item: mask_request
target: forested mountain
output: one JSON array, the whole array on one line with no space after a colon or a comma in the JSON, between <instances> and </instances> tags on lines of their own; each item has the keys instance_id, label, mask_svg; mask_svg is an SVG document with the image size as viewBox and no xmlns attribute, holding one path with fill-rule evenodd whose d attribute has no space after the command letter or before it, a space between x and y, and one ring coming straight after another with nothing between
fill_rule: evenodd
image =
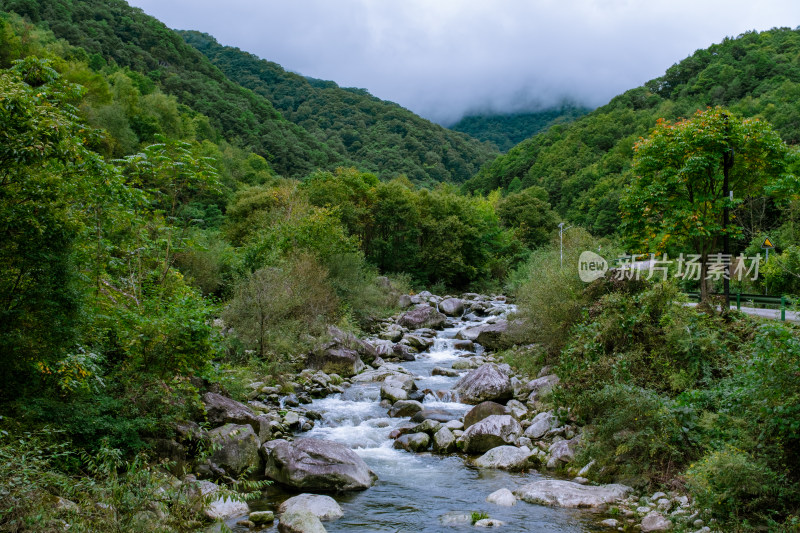
<instances>
[{"instance_id":1,"label":"forested mountain","mask_svg":"<svg viewBox=\"0 0 800 533\"><path fill-rule=\"evenodd\" d=\"M146 76L143 82L154 82L167 94L176 96L179 102L208 117L212 125L229 141L253 151L266 158L277 172L284 175L301 176L319 167L330 167L343 162L337 153L299 127L283 118L266 99L257 96L228 79L196 50L184 43L180 36L156 19L120 0L83 0L79 2L64 0L0 0L0 10L13 11L51 30L56 36L84 49L90 55L92 67L99 68L110 61Z\"/></svg>"},{"instance_id":2,"label":"forested mountain","mask_svg":"<svg viewBox=\"0 0 800 533\"><path fill-rule=\"evenodd\" d=\"M800 31L784 28L759 33L749 32L703 49L669 68L664 75L614 98L610 103L567 125L560 124L521 143L488 165L464 186L466 191L487 192L499 187L517 189L536 185L544 187L554 208L563 216L599 234L611 234L618 228L619 218L618 210L619 200L632 159L633 145L640 137L647 136L660 118L671 120L690 117L697 109L721 105L745 117L759 116L771 122L787 143L796 144L800 139Z\"/></svg>"},{"instance_id":3,"label":"forested mountain","mask_svg":"<svg viewBox=\"0 0 800 533\"><path fill-rule=\"evenodd\" d=\"M466 116L450 127L451 130L462 132L482 141L492 142L502 152L506 152L515 145L557 123L564 123L569 122L588 113L591 109L579 106L565 104L565 105L533 112L524 112L505 114L479 114Z\"/></svg>"},{"instance_id":4,"label":"forested mountain","mask_svg":"<svg viewBox=\"0 0 800 533\"><path fill-rule=\"evenodd\" d=\"M311 79L286 71L279 65L232 47L221 46L212 36L194 31L180 32L186 41L207 56L226 76L267 99L289 120L301 126L318 140L336 151L342 159L350 161L361 169L387 177L404 174L414 183L429 185L444 181L461 182L474 175L495 152L492 148L469 137L446 129L420 117L394 103L380 100L362 89L342 88L332 81Z\"/></svg>"},{"instance_id":5,"label":"forested mountain","mask_svg":"<svg viewBox=\"0 0 800 533\"><path fill-rule=\"evenodd\" d=\"M204 42L229 60L219 62L225 73L161 22L120 0L0 0L0 10L16 12L87 52L92 68L99 69L110 62L139 74L137 78L143 87L155 84L165 93L209 119L211 127L229 142L263 156L279 175L301 177L318 168L332 169L338 166L354 166L389 177L405 173L415 183L431 185L441 181L463 181L474 174L494 153L489 146L435 125L394 104L383 102L362 92L337 88L333 82L312 83L279 67L233 49L224 49L209 37L192 34L194 43Z\"/></svg>"}]
</instances>

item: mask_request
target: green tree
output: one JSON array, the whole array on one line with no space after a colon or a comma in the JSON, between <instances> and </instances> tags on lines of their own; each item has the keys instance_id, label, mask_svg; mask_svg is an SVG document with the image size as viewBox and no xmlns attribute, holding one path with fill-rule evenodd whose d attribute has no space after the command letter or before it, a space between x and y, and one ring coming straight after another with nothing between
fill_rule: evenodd
<instances>
[{"instance_id":1,"label":"green tree","mask_svg":"<svg viewBox=\"0 0 800 533\"><path fill-rule=\"evenodd\" d=\"M80 97L81 89L62 80L46 61L28 59L17 63L12 71L0 71L0 372L3 392L9 393L31 379L20 379L20 375L37 375L49 365L63 357L76 338L81 302L79 270L74 266L76 244L87 229L86 198L91 198L90 192L118 178L113 170L85 146L93 134L77 118L75 108L67 102Z\"/></svg>"},{"instance_id":2,"label":"green tree","mask_svg":"<svg viewBox=\"0 0 800 533\"><path fill-rule=\"evenodd\" d=\"M540 246L547 243L551 233L557 226L559 217L551 208L547 200L547 192L540 187L534 186L517 193L512 193L499 201L496 209L502 223L506 227L515 230L521 241L531 248Z\"/></svg>"},{"instance_id":3,"label":"green tree","mask_svg":"<svg viewBox=\"0 0 800 533\"><path fill-rule=\"evenodd\" d=\"M723 236L738 236L742 229L733 221L723 228L723 212L726 207L732 208L747 197L763 195L765 187L771 180L785 178L788 148L767 122L755 119L741 119L725 109L719 107L697 112L692 118L674 124L661 120L649 137L635 144L634 176L622 200L623 232L637 240L643 251L663 250L671 243L689 245L701 259L700 287L702 301L708 301L707 265L710 254L719 252ZM724 186L725 175L735 196L733 200L727 198Z\"/></svg>"}]
</instances>

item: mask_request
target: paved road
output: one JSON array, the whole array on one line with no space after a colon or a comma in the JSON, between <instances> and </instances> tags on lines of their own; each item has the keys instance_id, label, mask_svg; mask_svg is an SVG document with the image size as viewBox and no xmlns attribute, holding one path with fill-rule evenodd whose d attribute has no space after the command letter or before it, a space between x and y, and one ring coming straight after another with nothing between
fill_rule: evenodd
<instances>
[{"instance_id":1,"label":"paved road","mask_svg":"<svg viewBox=\"0 0 800 533\"><path fill-rule=\"evenodd\" d=\"M750 315L779 320L780 320L781 309L767 309L748 307L741 306L740 311ZM800 323L800 312L786 310L785 315L786 321L792 321L790 322ZM693 306L697 306L697 302L691 302L686 305ZM736 309L735 304L731 305L731 309Z\"/></svg>"}]
</instances>

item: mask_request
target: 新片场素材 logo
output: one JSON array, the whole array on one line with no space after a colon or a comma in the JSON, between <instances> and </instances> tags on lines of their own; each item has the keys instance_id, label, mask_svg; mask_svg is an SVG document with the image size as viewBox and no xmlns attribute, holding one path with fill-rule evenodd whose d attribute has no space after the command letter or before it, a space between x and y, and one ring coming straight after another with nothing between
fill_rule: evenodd
<instances>
[{"instance_id":1,"label":"\u65b0\u7247\u573a\u7d20\u6750 logo","mask_svg":"<svg viewBox=\"0 0 800 533\"><path fill-rule=\"evenodd\" d=\"M604 276L608 268L608 263L602 256L590 251L583 251L580 256L578 262L579 272L579 276L582 281L588 283Z\"/></svg>"}]
</instances>

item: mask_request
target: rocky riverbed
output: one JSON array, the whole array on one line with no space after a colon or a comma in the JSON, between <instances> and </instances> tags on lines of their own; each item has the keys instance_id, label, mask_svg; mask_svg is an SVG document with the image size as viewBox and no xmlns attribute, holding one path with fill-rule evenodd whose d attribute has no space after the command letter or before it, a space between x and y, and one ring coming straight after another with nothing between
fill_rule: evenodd
<instances>
[{"instance_id":1,"label":"rocky riverbed","mask_svg":"<svg viewBox=\"0 0 800 533\"><path fill-rule=\"evenodd\" d=\"M580 428L546 408L541 400L559 381L546 367L536 376L518 376L493 356L494 351L504 347L504 333L515 309L502 298L467 294L455 299L423 293L400 298L405 311L383 322L377 336L362 340L332 329L332 341L306 357L305 369L291 385L292 394L254 382L247 406L210 391L204 395L209 421L214 428L206 434L219 445L208 463L198 468L201 476L221 478L234 477L253 464L275 483L260 501L252 502L248 514L240 506L225 517L229 526L238 531L263 528L284 531L436 531L500 526L505 531L563 531L618 530L665 531L678 522L692 530L709 531L693 512L686 497L675 493L644 496L621 484L592 485L592 464L579 468L573 463L581 438Z\"/></svg>"}]
</instances>

